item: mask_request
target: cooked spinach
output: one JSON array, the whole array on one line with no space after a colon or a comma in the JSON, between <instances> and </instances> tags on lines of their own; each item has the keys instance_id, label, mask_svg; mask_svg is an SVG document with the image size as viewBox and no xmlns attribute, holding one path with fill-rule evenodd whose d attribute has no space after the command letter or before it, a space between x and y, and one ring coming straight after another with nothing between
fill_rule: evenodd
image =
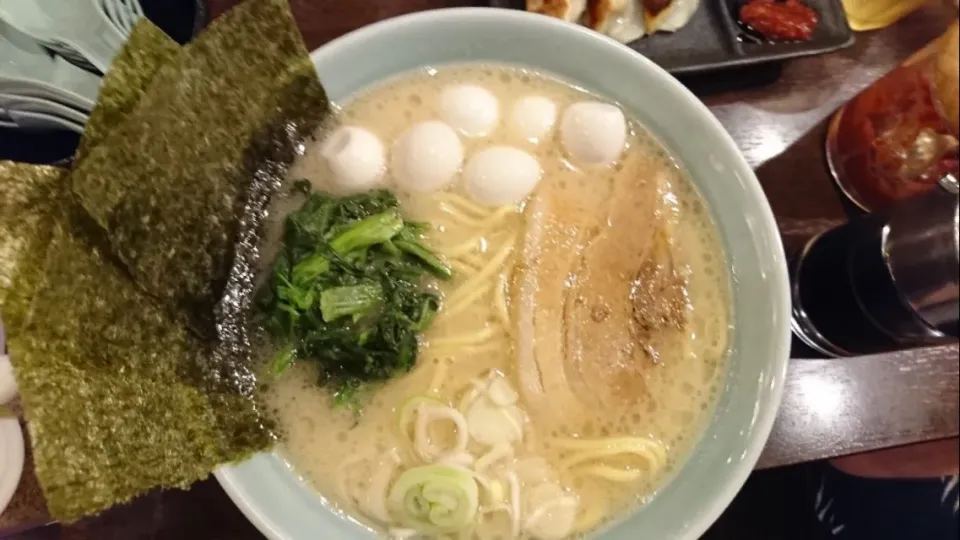
<instances>
[{"instance_id":1,"label":"cooked spinach","mask_svg":"<svg viewBox=\"0 0 960 540\"><path fill-rule=\"evenodd\" d=\"M427 274L446 280L452 275L449 267L421 241L427 225L404 220L395 195L383 190L347 197L338 197L310 191L309 183L300 180L294 187L307 198L300 208L287 217L284 226L283 247L274 264L271 277L261 290L258 303L264 325L278 350L265 370L269 376L279 375L300 358L317 362L322 370L320 384L334 389L337 404L354 406L359 390L365 383L385 380L410 370L414 364L418 347L417 336L430 325L439 308L439 297L422 286Z\"/></svg>"}]
</instances>

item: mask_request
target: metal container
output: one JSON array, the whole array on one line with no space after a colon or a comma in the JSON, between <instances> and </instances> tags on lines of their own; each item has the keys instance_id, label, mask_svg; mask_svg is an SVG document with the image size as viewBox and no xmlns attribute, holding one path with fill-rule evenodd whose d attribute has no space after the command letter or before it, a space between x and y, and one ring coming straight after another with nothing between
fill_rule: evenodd
<instances>
[{"instance_id":1,"label":"metal container","mask_svg":"<svg viewBox=\"0 0 960 540\"><path fill-rule=\"evenodd\" d=\"M898 204L887 211L858 218L813 238L797 256L792 267L793 332L805 343L823 354L840 357L948 342L957 339L960 314L960 208L956 194L943 189L937 189Z\"/></svg>"}]
</instances>

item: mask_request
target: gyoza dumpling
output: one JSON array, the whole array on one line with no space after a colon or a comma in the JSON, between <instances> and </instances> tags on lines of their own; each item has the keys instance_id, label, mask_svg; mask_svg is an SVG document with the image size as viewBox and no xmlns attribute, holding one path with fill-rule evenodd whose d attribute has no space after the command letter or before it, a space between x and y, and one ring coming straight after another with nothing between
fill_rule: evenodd
<instances>
[{"instance_id":1,"label":"gyoza dumpling","mask_svg":"<svg viewBox=\"0 0 960 540\"><path fill-rule=\"evenodd\" d=\"M526 0L526 10L566 20L572 22L577 22L583 14L586 8L586 0Z\"/></svg>"},{"instance_id":2,"label":"gyoza dumpling","mask_svg":"<svg viewBox=\"0 0 960 540\"><path fill-rule=\"evenodd\" d=\"M622 6L609 21L604 31L609 36L614 39L623 43L627 43L643 37L647 33L644 18L643 11L640 6L640 0L620 0L620 2L614 0L614 4L620 3Z\"/></svg>"},{"instance_id":3,"label":"gyoza dumpling","mask_svg":"<svg viewBox=\"0 0 960 540\"><path fill-rule=\"evenodd\" d=\"M605 34L621 42L626 43L642 37L645 33L642 12L639 8L639 0L588 0L583 24L592 29Z\"/></svg>"},{"instance_id":4,"label":"gyoza dumpling","mask_svg":"<svg viewBox=\"0 0 960 540\"><path fill-rule=\"evenodd\" d=\"M584 17L584 25L598 32L605 33L608 25L613 17L624 9L628 3L637 0L588 0L586 10Z\"/></svg>"},{"instance_id":5,"label":"gyoza dumpling","mask_svg":"<svg viewBox=\"0 0 960 540\"><path fill-rule=\"evenodd\" d=\"M700 0L642 0L645 21L648 32L663 31L673 32L687 24L699 7Z\"/></svg>"}]
</instances>

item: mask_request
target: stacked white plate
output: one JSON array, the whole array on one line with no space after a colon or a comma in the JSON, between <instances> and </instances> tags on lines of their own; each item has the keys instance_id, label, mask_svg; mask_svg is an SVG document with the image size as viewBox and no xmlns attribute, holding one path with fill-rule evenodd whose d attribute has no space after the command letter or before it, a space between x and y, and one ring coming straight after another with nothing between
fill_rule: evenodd
<instances>
[{"instance_id":1,"label":"stacked white plate","mask_svg":"<svg viewBox=\"0 0 960 540\"><path fill-rule=\"evenodd\" d=\"M14 417L0 417L0 514L6 508L18 486L24 465L24 440L19 421Z\"/></svg>"},{"instance_id":2,"label":"stacked white plate","mask_svg":"<svg viewBox=\"0 0 960 540\"><path fill-rule=\"evenodd\" d=\"M0 410L0 512L1 514L12 497L18 485L24 464L24 441L21 428L18 419L10 415L9 410ZM14 399L17 395L17 389L12 366L8 357L4 354L5 348L3 329L0 321L0 409Z\"/></svg>"},{"instance_id":3,"label":"stacked white plate","mask_svg":"<svg viewBox=\"0 0 960 540\"><path fill-rule=\"evenodd\" d=\"M102 75L122 46L134 25L143 15L143 10L138 0L0 0L0 126L9 128L70 130L80 133L95 103Z\"/></svg>"}]
</instances>

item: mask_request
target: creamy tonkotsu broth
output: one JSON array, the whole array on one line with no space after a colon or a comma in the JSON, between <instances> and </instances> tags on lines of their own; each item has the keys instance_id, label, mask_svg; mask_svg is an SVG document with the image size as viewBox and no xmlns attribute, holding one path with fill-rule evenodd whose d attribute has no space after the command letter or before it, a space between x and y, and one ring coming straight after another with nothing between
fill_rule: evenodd
<instances>
[{"instance_id":1,"label":"creamy tonkotsu broth","mask_svg":"<svg viewBox=\"0 0 960 540\"><path fill-rule=\"evenodd\" d=\"M408 218L433 224L426 241L454 267L454 279L433 284L442 296L442 310L424 337L414 370L369 390L361 415L333 406L329 392L317 386L317 371L312 362L299 362L267 389L265 397L282 431L284 451L295 468L334 506L348 516L388 536L436 538L578 538L648 500L687 456L712 412L724 376L730 319L729 278L717 231L693 185L656 140L628 117L626 139L613 164L588 165L570 155L567 129L584 129L590 140L617 140L580 123L611 113L608 124L615 127L617 111L586 107L580 117L564 115L574 103L603 100L555 79L529 71L496 65L466 65L424 70L389 81L353 97L337 117L340 125L361 126L381 139L387 156L382 186L395 191ZM399 190L393 178L391 149L412 125L451 116L442 110L443 90L462 83L486 89L500 105L489 133L490 113L483 109L460 138L466 168L471 157L492 146L510 146L535 156L543 172L534 192L517 204L487 205L457 175L449 186L430 192ZM416 528L397 514L387 495L405 470L438 462L467 472L476 484L478 509L461 528L440 516L441 527ZM294 167L291 177L309 179L318 189L339 192L346 188L332 184L330 168L323 154L324 132ZM464 503L418 492L405 503L430 509ZM525 114L522 130L510 120L515 103L535 95ZM551 128L538 144L522 137L545 128ZM602 159L603 147L582 155ZM555 105L555 120L550 127L550 104Z\"/></svg>"}]
</instances>

